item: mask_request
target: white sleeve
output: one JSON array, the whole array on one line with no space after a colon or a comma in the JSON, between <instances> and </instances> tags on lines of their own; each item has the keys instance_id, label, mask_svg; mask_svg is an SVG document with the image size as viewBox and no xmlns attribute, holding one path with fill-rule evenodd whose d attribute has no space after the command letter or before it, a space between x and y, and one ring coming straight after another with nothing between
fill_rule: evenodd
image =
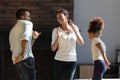
<instances>
[{"instance_id":1,"label":"white sleeve","mask_svg":"<svg viewBox=\"0 0 120 80\"><path fill-rule=\"evenodd\" d=\"M80 36L80 32L78 27L79 26L75 25L75 28L79 36Z\"/></svg>"},{"instance_id":2,"label":"white sleeve","mask_svg":"<svg viewBox=\"0 0 120 80\"><path fill-rule=\"evenodd\" d=\"M31 36L32 36L32 30L33 24L30 22L26 22L24 23L23 24L23 33L21 39L22 41L23 39L29 41Z\"/></svg>"},{"instance_id":3,"label":"white sleeve","mask_svg":"<svg viewBox=\"0 0 120 80\"><path fill-rule=\"evenodd\" d=\"M53 44L57 37L57 28L54 28L52 32L52 39L51 46Z\"/></svg>"},{"instance_id":4,"label":"white sleeve","mask_svg":"<svg viewBox=\"0 0 120 80\"><path fill-rule=\"evenodd\" d=\"M93 44L96 44L100 42L101 41L97 38L94 38L92 41Z\"/></svg>"}]
</instances>

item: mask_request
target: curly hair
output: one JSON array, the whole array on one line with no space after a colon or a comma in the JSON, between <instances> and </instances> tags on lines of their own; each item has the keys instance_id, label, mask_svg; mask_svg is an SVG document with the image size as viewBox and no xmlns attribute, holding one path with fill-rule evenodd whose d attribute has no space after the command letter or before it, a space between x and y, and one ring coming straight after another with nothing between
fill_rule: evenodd
<instances>
[{"instance_id":1,"label":"curly hair","mask_svg":"<svg viewBox=\"0 0 120 80\"><path fill-rule=\"evenodd\" d=\"M88 32L93 33L95 33L103 29L104 29L104 22L102 18L100 17L93 17L89 22L89 27Z\"/></svg>"}]
</instances>

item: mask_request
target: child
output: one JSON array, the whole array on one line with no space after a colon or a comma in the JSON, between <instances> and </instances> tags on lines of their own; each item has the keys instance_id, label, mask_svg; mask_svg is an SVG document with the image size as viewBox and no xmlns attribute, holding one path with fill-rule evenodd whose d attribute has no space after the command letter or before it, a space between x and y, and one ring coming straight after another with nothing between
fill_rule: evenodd
<instances>
[{"instance_id":1,"label":"child","mask_svg":"<svg viewBox=\"0 0 120 80\"><path fill-rule=\"evenodd\" d=\"M102 80L104 72L105 73L108 67L108 69L111 67L109 67L111 63L108 61L106 54L106 47L104 43L100 38L102 33L102 31L104 28L104 22L101 17L95 17L91 19L89 23L88 35L89 39L91 42L92 57L94 64L94 71L92 80Z\"/></svg>"}]
</instances>

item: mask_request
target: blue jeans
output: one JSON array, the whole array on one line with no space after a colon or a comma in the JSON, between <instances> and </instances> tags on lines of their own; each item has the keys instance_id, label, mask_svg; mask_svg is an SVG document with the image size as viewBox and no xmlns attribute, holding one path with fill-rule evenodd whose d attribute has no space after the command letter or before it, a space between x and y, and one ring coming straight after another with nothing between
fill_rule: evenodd
<instances>
[{"instance_id":1,"label":"blue jeans","mask_svg":"<svg viewBox=\"0 0 120 80\"><path fill-rule=\"evenodd\" d=\"M76 68L76 62L66 62L54 60L54 79L57 80L73 80L74 75Z\"/></svg>"},{"instance_id":2,"label":"blue jeans","mask_svg":"<svg viewBox=\"0 0 120 80\"><path fill-rule=\"evenodd\" d=\"M20 79L21 80L36 80L36 72L35 63L33 58L30 57L16 64L15 65L17 69Z\"/></svg>"},{"instance_id":3,"label":"blue jeans","mask_svg":"<svg viewBox=\"0 0 120 80\"><path fill-rule=\"evenodd\" d=\"M104 61L102 60L97 60L95 61L94 62L94 72L92 80L102 80L103 76L107 69Z\"/></svg>"}]
</instances>

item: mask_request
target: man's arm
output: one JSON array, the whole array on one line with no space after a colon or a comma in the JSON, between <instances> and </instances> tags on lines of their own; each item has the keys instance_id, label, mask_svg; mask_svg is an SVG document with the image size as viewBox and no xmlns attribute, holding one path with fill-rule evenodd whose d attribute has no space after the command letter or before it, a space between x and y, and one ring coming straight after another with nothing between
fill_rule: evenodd
<instances>
[{"instance_id":1,"label":"man's arm","mask_svg":"<svg viewBox=\"0 0 120 80\"><path fill-rule=\"evenodd\" d=\"M37 31L33 31L32 34L31 45L33 45L35 41L39 36L40 34L41 36L41 32L38 33Z\"/></svg>"},{"instance_id":2,"label":"man's arm","mask_svg":"<svg viewBox=\"0 0 120 80\"><path fill-rule=\"evenodd\" d=\"M22 43L21 42L22 48L22 53L15 58L15 63L17 63L21 61L25 54L27 44L27 40L23 40L21 41Z\"/></svg>"}]
</instances>

